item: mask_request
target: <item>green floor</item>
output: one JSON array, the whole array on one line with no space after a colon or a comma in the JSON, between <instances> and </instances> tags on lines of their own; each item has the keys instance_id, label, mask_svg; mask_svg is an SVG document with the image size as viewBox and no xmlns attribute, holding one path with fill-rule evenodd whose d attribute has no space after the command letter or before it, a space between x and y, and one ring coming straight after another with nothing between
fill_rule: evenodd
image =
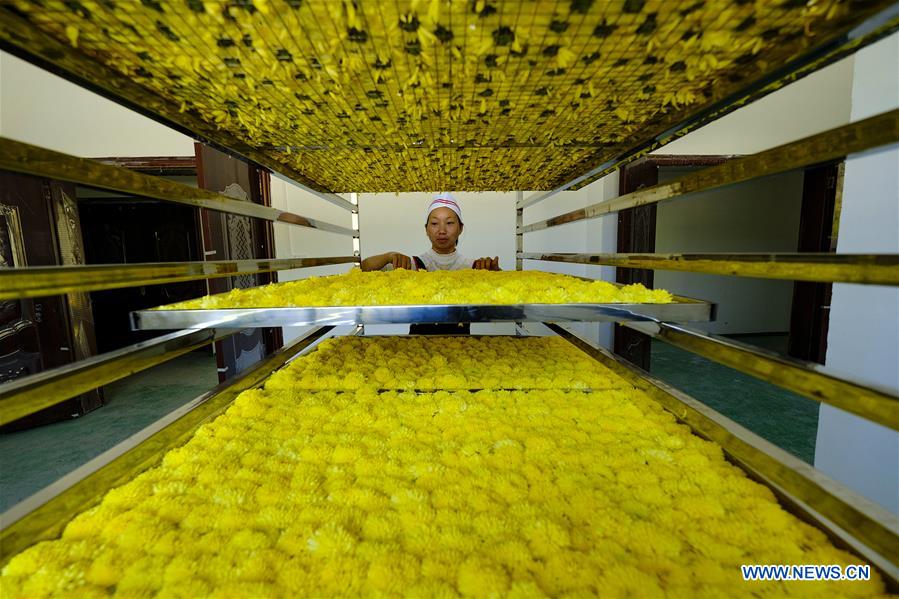
<instances>
[{"instance_id":1,"label":"green floor","mask_svg":"<svg viewBox=\"0 0 899 599\"><path fill-rule=\"evenodd\" d=\"M24 431L0 435L0 513L155 421L160 417L201 394L218 384L215 358L207 353L193 352L106 386L104 392L106 405L82 417Z\"/></svg>"},{"instance_id":2,"label":"green floor","mask_svg":"<svg viewBox=\"0 0 899 599\"><path fill-rule=\"evenodd\" d=\"M819 404L813 401L659 341L653 341L650 372L656 377L687 393L764 438L808 463L813 464L817 431ZM738 341L785 354L787 335L742 335L734 337Z\"/></svg>"},{"instance_id":3,"label":"green floor","mask_svg":"<svg viewBox=\"0 0 899 599\"><path fill-rule=\"evenodd\" d=\"M0 511L3 511L153 422L160 417L216 385L217 377L214 358L210 355L194 352L105 387L107 405L80 418L25 431L0 436ZM652 374L695 397L739 423L809 463L813 462L819 404L660 342L654 342L652 350ZM740 341L783 352L785 336L741 336Z\"/></svg>"}]
</instances>

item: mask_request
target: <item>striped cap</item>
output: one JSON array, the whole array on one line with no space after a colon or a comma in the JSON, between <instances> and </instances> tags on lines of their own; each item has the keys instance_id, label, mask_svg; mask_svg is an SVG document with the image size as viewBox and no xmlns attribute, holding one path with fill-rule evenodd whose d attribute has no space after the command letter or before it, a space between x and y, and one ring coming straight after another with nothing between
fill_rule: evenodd
<instances>
[{"instance_id":1,"label":"striped cap","mask_svg":"<svg viewBox=\"0 0 899 599\"><path fill-rule=\"evenodd\" d=\"M427 217L429 218L432 211L442 207L448 208L456 214L460 222L462 221L461 209L452 195L447 192L443 192L434 197L428 208Z\"/></svg>"}]
</instances>

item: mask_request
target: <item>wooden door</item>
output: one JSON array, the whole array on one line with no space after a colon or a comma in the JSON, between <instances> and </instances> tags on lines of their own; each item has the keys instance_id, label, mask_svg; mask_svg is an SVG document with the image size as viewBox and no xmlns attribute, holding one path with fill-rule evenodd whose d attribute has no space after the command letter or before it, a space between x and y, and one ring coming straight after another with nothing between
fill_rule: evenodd
<instances>
[{"instance_id":1,"label":"wooden door","mask_svg":"<svg viewBox=\"0 0 899 599\"><path fill-rule=\"evenodd\" d=\"M89 264L119 264L165 262L194 262L202 260L198 209L193 207L125 194L117 194L95 190L80 189L78 206L84 238L86 259ZM130 325L130 312L201 297L207 293L206 281L198 280L119 288L90 292L99 352L107 352L159 336L165 332L156 330L132 331ZM96 161L153 176L172 178L187 185L196 185L196 158L192 155L176 157L99 157Z\"/></svg>"},{"instance_id":2,"label":"wooden door","mask_svg":"<svg viewBox=\"0 0 899 599\"><path fill-rule=\"evenodd\" d=\"M841 185L842 162L836 162L806 168L804 173L802 203L797 252L835 252L839 197ZM832 284L796 281L794 285L791 313L788 350L790 356L822 364L825 363Z\"/></svg>"},{"instance_id":3,"label":"wooden door","mask_svg":"<svg viewBox=\"0 0 899 599\"><path fill-rule=\"evenodd\" d=\"M657 204L651 204L618 212L617 253L650 253L655 251L656 222ZM616 326L614 330L613 351L644 370L650 370L651 337L622 326ZM640 160L621 169L619 177L619 195L624 195L645 187L649 187L658 183L658 164L651 160ZM623 284L641 283L648 288L653 288L653 270L645 269L616 268L616 282Z\"/></svg>"},{"instance_id":4,"label":"wooden door","mask_svg":"<svg viewBox=\"0 0 899 599\"><path fill-rule=\"evenodd\" d=\"M201 209L202 242L205 260L230 260L274 257L274 249L272 223L248 217ZM198 186L202 188L222 193L237 200L270 205L269 173L259 167L249 165L201 144L196 144ZM248 329L215 344L220 382L242 371L283 344L280 328ZM222 293L235 288L246 288L277 281L275 273L208 279L209 294Z\"/></svg>"},{"instance_id":5,"label":"wooden door","mask_svg":"<svg viewBox=\"0 0 899 599\"><path fill-rule=\"evenodd\" d=\"M199 238L197 209L177 204L123 196L124 197L81 198L79 205L85 234L86 256L90 264L124 264L162 262L201 261L202 257ZM97 342L101 352L107 352L162 335L162 331L132 331L129 320L131 312L203 296L206 292L205 280L136 286L96 291L90 294L94 308Z\"/></svg>"},{"instance_id":6,"label":"wooden door","mask_svg":"<svg viewBox=\"0 0 899 599\"><path fill-rule=\"evenodd\" d=\"M724 155L651 155L623 167L619 170L619 196L647 187L655 186L659 181L659 168L664 167L708 167L721 164L733 157ZM618 228L617 251L621 253L655 253L657 204L651 204L618 212ZM644 370L650 371L651 338L645 334L620 326L615 326L613 351ZM624 284L640 283L649 289L654 287L654 271L650 269L616 268L616 282Z\"/></svg>"},{"instance_id":7,"label":"wooden door","mask_svg":"<svg viewBox=\"0 0 899 599\"><path fill-rule=\"evenodd\" d=\"M84 253L74 185L41 178L0 172L0 267L84 264ZM96 352L90 301L86 294L80 293L0 302L0 383L89 357ZM23 418L3 427L4 431L17 430L78 416L102 405L102 395L98 389Z\"/></svg>"}]
</instances>

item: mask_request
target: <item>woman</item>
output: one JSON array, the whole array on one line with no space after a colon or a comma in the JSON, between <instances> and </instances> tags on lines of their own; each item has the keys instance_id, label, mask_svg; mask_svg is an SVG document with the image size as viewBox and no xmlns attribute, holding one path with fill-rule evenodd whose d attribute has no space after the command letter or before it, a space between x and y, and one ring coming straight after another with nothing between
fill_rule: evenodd
<instances>
[{"instance_id":1,"label":"woman","mask_svg":"<svg viewBox=\"0 0 899 599\"><path fill-rule=\"evenodd\" d=\"M485 257L472 261L464 257L457 251L458 239L464 229L459 205L449 193L442 193L434 198L429 206L425 227L426 234L431 242L431 248L420 255L410 257L398 252L390 252L370 257L362 261L361 267L363 271L400 268L426 271L475 269L500 270L498 257L491 258ZM457 335L470 333L470 323L456 324L410 324L410 334L427 335Z\"/></svg>"},{"instance_id":2,"label":"woman","mask_svg":"<svg viewBox=\"0 0 899 599\"><path fill-rule=\"evenodd\" d=\"M469 269L500 270L498 258L483 257L473 261L467 259L457 251L458 239L464 228L459 205L449 193L442 193L435 197L429 206L425 227L425 231L431 243L431 248L420 255L411 257L398 252L390 252L369 257L362 261L360 268L364 271L399 268L430 271L441 270L458 270Z\"/></svg>"}]
</instances>

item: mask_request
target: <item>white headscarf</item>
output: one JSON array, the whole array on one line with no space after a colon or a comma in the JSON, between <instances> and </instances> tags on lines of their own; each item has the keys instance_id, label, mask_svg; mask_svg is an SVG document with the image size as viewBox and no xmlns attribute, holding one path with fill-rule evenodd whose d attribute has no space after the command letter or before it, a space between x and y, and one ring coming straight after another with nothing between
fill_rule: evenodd
<instances>
[{"instance_id":1,"label":"white headscarf","mask_svg":"<svg viewBox=\"0 0 899 599\"><path fill-rule=\"evenodd\" d=\"M429 206L427 212L427 219L433 210L443 207L448 208L456 214L460 222L462 222L461 208L451 194L447 192L443 192L434 197Z\"/></svg>"}]
</instances>

